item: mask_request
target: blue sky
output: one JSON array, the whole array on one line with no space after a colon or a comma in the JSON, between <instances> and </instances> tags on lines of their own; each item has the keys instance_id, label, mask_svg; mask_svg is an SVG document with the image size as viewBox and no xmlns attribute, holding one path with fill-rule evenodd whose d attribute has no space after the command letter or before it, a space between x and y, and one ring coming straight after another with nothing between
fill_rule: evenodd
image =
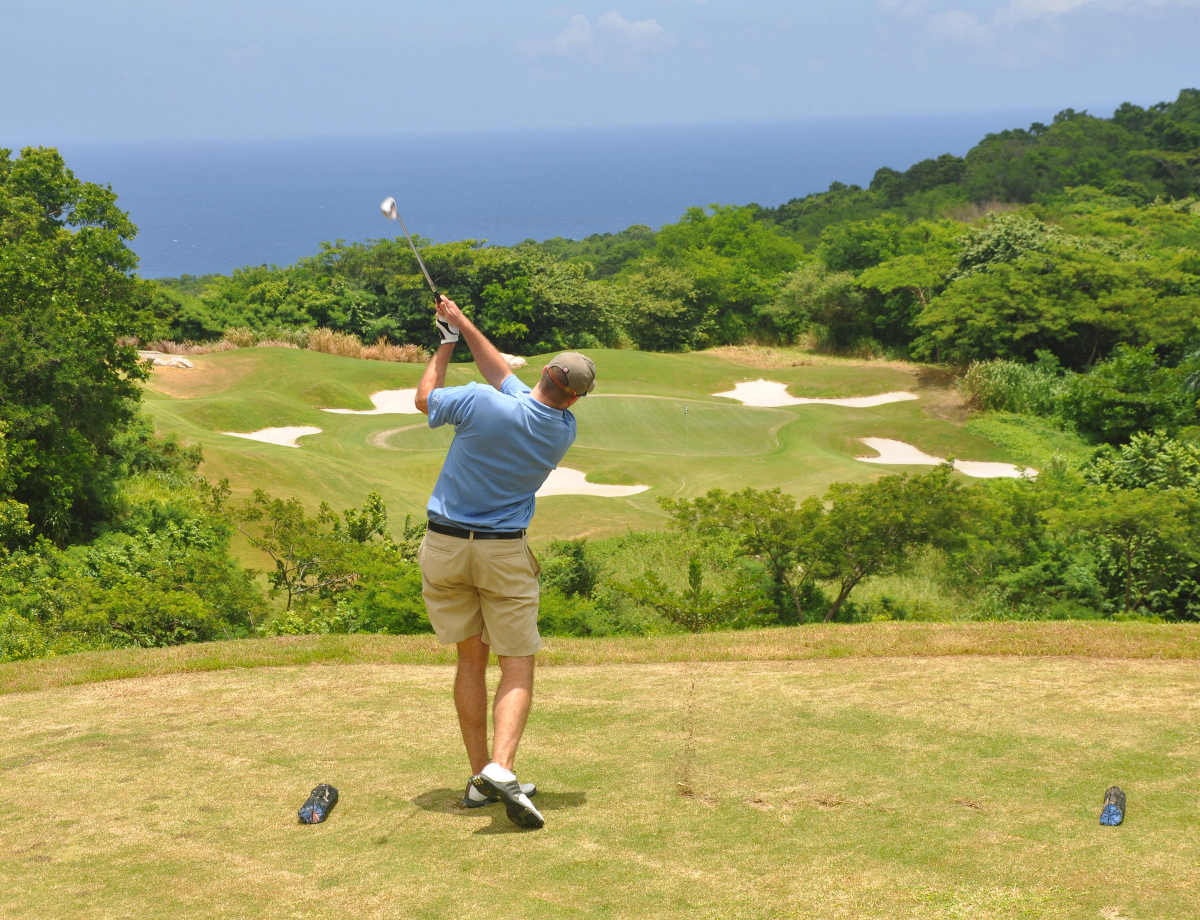
<instances>
[{"instance_id":1,"label":"blue sky","mask_svg":"<svg viewBox=\"0 0 1200 920\"><path fill-rule=\"evenodd\" d=\"M115 0L39 0L0 7L0 146L67 141L370 135L407 131L721 122L1074 106L1098 109L1127 99L1143 104L1173 97L1183 86L1200 86L1200 0L830 0L804 3L775 0L630 0L476 3L459 0L322 0Z\"/></svg>"}]
</instances>

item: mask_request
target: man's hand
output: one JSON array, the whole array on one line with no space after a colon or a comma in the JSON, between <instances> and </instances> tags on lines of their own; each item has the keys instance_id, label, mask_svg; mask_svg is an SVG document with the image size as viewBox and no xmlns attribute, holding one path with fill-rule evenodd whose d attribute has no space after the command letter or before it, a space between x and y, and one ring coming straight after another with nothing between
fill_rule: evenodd
<instances>
[{"instance_id":1,"label":"man's hand","mask_svg":"<svg viewBox=\"0 0 1200 920\"><path fill-rule=\"evenodd\" d=\"M447 319L443 318L440 306L435 320L435 324L439 334L441 345L454 344L458 342L460 337L460 331L458 326L452 323Z\"/></svg>"},{"instance_id":2,"label":"man's hand","mask_svg":"<svg viewBox=\"0 0 1200 920\"><path fill-rule=\"evenodd\" d=\"M466 319L465 315L456 303L444 295L440 295L436 308L439 324L443 322L457 332L464 325L461 321Z\"/></svg>"},{"instance_id":3,"label":"man's hand","mask_svg":"<svg viewBox=\"0 0 1200 920\"><path fill-rule=\"evenodd\" d=\"M511 375L511 370L498 351L465 315L455 302L441 294L437 305L438 325L441 330L443 321L456 335L451 341L457 341L459 330L469 346L478 368L489 384L498 389L505 379Z\"/></svg>"}]
</instances>

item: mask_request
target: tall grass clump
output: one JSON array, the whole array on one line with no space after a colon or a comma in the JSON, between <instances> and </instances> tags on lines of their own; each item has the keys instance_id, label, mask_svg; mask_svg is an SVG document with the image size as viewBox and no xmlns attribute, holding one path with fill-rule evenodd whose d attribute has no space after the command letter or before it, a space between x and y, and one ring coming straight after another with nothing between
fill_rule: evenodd
<instances>
[{"instance_id":1,"label":"tall grass clump","mask_svg":"<svg viewBox=\"0 0 1200 920\"><path fill-rule=\"evenodd\" d=\"M184 356L205 354L230 350L239 347L224 339L213 342L202 342L198 343L189 341L177 342L163 340L147 343L146 349L164 354Z\"/></svg>"},{"instance_id":2,"label":"tall grass clump","mask_svg":"<svg viewBox=\"0 0 1200 920\"><path fill-rule=\"evenodd\" d=\"M1068 381L1053 359L1043 359L1033 364L1001 359L973 363L956 385L968 405L979 410L1001 410L1019 414L1048 415L1055 414Z\"/></svg>"},{"instance_id":3,"label":"tall grass clump","mask_svg":"<svg viewBox=\"0 0 1200 920\"><path fill-rule=\"evenodd\" d=\"M309 350L344 357L361 358L363 351L362 342L353 334L336 331L326 328L320 328L309 333L307 346Z\"/></svg>"},{"instance_id":4,"label":"tall grass clump","mask_svg":"<svg viewBox=\"0 0 1200 920\"><path fill-rule=\"evenodd\" d=\"M220 340L204 342L174 342L165 340L148 343L146 348L165 354L190 356L252 347L281 347L311 350L331 355L397 363L425 363L429 357L427 350L416 344L391 344L381 335L373 345L364 345L358 337L352 334L325 328L313 329L275 326L258 330L242 327L227 328ZM138 344L137 339L130 339L127 344Z\"/></svg>"},{"instance_id":5,"label":"tall grass clump","mask_svg":"<svg viewBox=\"0 0 1200 920\"><path fill-rule=\"evenodd\" d=\"M428 352L420 346L412 344L395 345L387 342L385 336L380 336L374 345L364 345L360 356L365 359L401 363L425 363L429 358Z\"/></svg>"}]
</instances>

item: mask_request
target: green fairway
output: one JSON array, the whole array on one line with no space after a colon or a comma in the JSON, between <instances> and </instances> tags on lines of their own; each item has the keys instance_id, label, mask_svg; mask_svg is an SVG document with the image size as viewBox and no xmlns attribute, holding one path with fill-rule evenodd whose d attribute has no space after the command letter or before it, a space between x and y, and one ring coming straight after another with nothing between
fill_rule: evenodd
<instances>
[{"instance_id":1,"label":"green fairway","mask_svg":"<svg viewBox=\"0 0 1200 920\"><path fill-rule=\"evenodd\" d=\"M929 918L1185 918L1193 915L1200 878L1194 778L1200 773L1200 675L1193 662L1152 656L1196 653L1194 631L1140 625L978 624L971 627L845 627L631 641L565 643L569 655L602 663L544 667L518 771L538 784L544 831L517 832L497 806L467 812L457 806L466 777L445 665L369 663L272 667L170 674L0 695L7 794L0 804L0 915L7 917L292 917ZM298 827L295 811L317 781L337 784L343 799L323 827ZM1121 828L1101 828L1097 819L1104 788L1115 781L1129 794L1129 818ZM383 650L432 646L426 637L329 637ZM788 645L801 658L821 644L834 659L721 661L728 653L787 657ZM0 673L61 673L69 658L4 666ZM204 654L199 648L102 654L116 660ZM313 650L324 638L262 646ZM695 660L656 662L656 650Z\"/></svg>"},{"instance_id":2,"label":"green fairway","mask_svg":"<svg viewBox=\"0 0 1200 920\"><path fill-rule=\"evenodd\" d=\"M553 496L539 500L533 536L601 536L633 527L656 526L662 519L654 499L660 496L694 496L711 488L780 487L800 497L822 492L832 481L864 481L902 469L863 464L853 457L869 453L858 437L902 439L933 455L975 460L1013 460L1000 448L930 410L945 399L945 390L924 388L915 367L842 362L760 369L706 353L679 355L597 349L598 391L575 406L579 437L563 464L585 471L593 482L649 485L651 489L633 497ZM228 476L239 495L258 487L279 495L296 495L312 506L325 499L337 508L359 503L371 488L379 491L395 515L421 515L453 432L429 430L420 415L339 415L321 411L321 407L369 410L373 392L416 386L422 367L365 361L287 348L251 348L197 357L195 370L158 369L147 389L146 404L159 429L203 444L206 460L203 472L212 479ZM907 389L923 398L866 409L816 405L756 408L710 395L759 377L786 383L792 395L812 397L860 396ZM302 438L298 449L230 437L219 432L302 425L320 427L323 433ZM449 384L478 379L473 364L451 366ZM543 357L518 373L525 382L535 383Z\"/></svg>"}]
</instances>

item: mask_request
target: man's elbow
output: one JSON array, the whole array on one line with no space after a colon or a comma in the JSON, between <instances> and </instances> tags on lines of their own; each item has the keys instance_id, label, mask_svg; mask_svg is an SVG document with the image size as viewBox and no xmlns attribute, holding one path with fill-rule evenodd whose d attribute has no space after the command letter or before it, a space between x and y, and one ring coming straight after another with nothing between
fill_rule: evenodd
<instances>
[{"instance_id":1,"label":"man's elbow","mask_svg":"<svg viewBox=\"0 0 1200 920\"><path fill-rule=\"evenodd\" d=\"M429 415L428 402L428 394L426 393L419 392L415 395L414 404L417 410L426 415Z\"/></svg>"}]
</instances>

